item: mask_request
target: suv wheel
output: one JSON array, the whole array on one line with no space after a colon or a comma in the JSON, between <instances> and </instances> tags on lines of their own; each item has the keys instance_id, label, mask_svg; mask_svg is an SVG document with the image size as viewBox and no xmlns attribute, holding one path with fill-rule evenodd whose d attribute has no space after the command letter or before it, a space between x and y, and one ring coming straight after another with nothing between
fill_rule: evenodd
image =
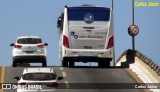
<instances>
[{"instance_id":1,"label":"suv wheel","mask_svg":"<svg viewBox=\"0 0 160 92\"><path fill-rule=\"evenodd\" d=\"M12 64L13 67L16 67L17 66L17 62L14 60Z\"/></svg>"},{"instance_id":2,"label":"suv wheel","mask_svg":"<svg viewBox=\"0 0 160 92\"><path fill-rule=\"evenodd\" d=\"M74 67L75 62L73 61L69 61L69 67Z\"/></svg>"},{"instance_id":3,"label":"suv wheel","mask_svg":"<svg viewBox=\"0 0 160 92\"><path fill-rule=\"evenodd\" d=\"M62 66L64 67L68 67L68 60L64 59L62 61Z\"/></svg>"}]
</instances>

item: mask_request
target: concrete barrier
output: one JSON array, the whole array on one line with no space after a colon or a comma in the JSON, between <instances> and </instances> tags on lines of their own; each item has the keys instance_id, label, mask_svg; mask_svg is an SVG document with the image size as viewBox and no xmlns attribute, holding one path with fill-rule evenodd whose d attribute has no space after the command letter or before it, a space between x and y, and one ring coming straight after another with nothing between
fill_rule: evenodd
<instances>
[{"instance_id":1,"label":"concrete barrier","mask_svg":"<svg viewBox=\"0 0 160 92\"><path fill-rule=\"evenodd\" d=\"M137 73L136 74L143 82L147 84L148 83L158 83L160 87L160 67L156 64L149 58L143 54L139 51L125 50L127 51L124 51L122 55L119 58L116 63L116 67L117 66L125 68L130 68L133 72ZM151 91L156 92L160 92L160 89L150 89Z\"/></svg>"}]
</instances>

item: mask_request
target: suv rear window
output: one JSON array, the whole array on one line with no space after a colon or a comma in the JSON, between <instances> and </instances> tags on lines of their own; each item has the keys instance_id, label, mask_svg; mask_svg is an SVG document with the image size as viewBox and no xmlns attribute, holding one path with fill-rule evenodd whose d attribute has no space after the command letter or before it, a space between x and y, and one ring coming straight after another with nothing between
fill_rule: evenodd
<instances>
[{"instance_id":1,"label":"suv rear window","mask_svg":"<svg viewBox=\"0 0 160 92\"><path fill-rule=\"evenodd\" d=\"M47 80L55 80L56 79L56 75L51 73L28 73L24 75L21 77L25 80L44 80L42 81Z\"/></svg>"},{"instance_id":2,"label":"suv rear window","mask_svg":"<svg viewBox=\"0 0 160 92\"><path fill-rule=\"evenodd\" d=\"M22 44L37 44L42 43L41 39L35 38L20 38L22 39L18 39L17 43Z\"/></svg>"}]
</instances>

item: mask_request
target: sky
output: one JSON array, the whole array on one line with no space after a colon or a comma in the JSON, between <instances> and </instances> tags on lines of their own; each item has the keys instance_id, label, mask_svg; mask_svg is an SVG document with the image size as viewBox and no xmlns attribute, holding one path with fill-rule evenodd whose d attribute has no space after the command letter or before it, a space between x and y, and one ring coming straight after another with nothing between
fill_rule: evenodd
<instances>
[{"instance_id":1,"label":"sky","mask_svg":"<svg viewBox=\"0 0 160 92\"><path fill-rule=\"evenodd\" d=\"M57 27L57 19L60 15L63 10L65 5L70 6L79 6L83 4L92 4L98 6L107 7L111 7L111 0L0 0L0 56L0 66L10 66L12 63L12 47L10 47L10 44L15 42L18 36L29 35L36 35L41 37L43 41L49 44L47 48L48 53L47 54L47 62L49 66L59 66L62 64L61 63L59 59L59 46L59 34L58 36L56 25ZM135 38L135 49L141 52L151 59L157 64L160 65L160 35L159 37L160 31L160 22L159 24L160 19L159 14L160 16L160 6L154 7L149 7L145 6L141 7L135 6L135 24L139 27L140 31L138 35ZM128 35L128 26L132 24L132 23L131 0L114 0L114 23L115 51L115 59L117 60L122 53L126 50L132 48L132 41L131 36ZM160 2L160 0L136 0L134 1L141 2L147 2L151 1ZM89 65L88 63L84 65Z\"/></svg>"}]
</instances>

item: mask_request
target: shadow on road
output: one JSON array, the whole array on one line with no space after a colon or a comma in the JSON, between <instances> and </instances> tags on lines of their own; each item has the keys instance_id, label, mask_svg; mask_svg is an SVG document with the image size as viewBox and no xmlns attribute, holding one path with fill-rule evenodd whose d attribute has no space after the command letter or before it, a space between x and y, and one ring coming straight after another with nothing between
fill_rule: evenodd
<instances>
[{"instance_id":1,"label":"shadow on road","mask_svg":"<svg viewBox=\"0 0 160 92\"><path fill-rule=\"evenodd\" d=\"M130 50L129 49L126 53L126 61L122 62L121 61L121 66L111 66L108 68L104 68L105 69L109 69L122 68L129 68L130 64L133 64L135 61L135 55L136 51ZM24 63L22 64L18 64L18 67L43 67L41 66L32 66L32 65L28 63ZM99 68L98 66L74 66L73 68L72 66L73 70L75 68ZM46 66L49 67L63 67L61 66ZM71 68L71 67L64 67L67 68ZM100 68L100 69L104 69L102 68Z\"/></svg>"}]
</instances>

